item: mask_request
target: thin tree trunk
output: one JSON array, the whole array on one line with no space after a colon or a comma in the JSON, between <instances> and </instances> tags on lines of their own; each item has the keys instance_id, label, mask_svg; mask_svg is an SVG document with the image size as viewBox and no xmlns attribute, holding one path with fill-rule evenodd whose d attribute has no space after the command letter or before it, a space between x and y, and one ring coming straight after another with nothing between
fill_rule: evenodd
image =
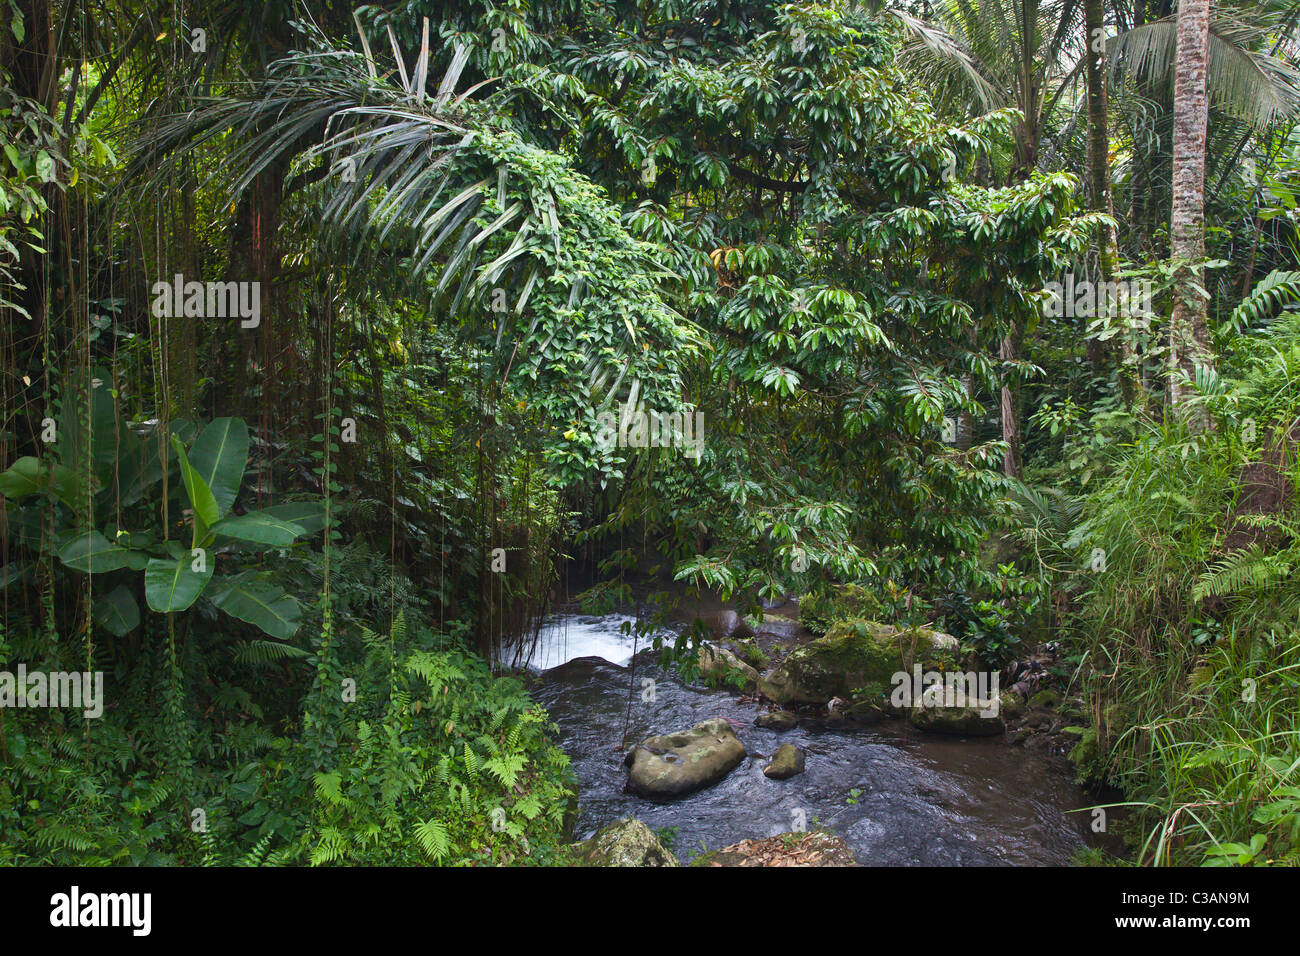
<instances>
[{"instance_id":1,"label":"thin tree trunk","mask_svg":"<svg viewBox=\"0 0 1300 956\"><path fill-rule=\"evenodd\" d=\"M1089 196L1091 210L1113 216L1113 204L1109 178L1109 145L1107 125L1107 96L1106 92L1104 11L1103 0L1084 0L1085 33L1087 38L1086 71L1088 132ZM1108 225L1101 228L1098 238L1099 271L1104 284L1113 283L1118 265L1119 256L1115 229ZM1132 349L1127 329L1116 338L1119 348L1118 379L1125 405L1132 405L1136 392L1131 357ZM1094 358L1096 372L1103 373L1108 350L1098 341Z\"/></svg>"},{"instance_id":2,"label":"thin tree trunk","mask_svg":"<svg viewBox=\"0 0 1300 956\"><path fill-rule=\"evenodd\" d=\"M1005 377L1002 385L1000 406L1002 423L1003 439L1007 446L1004 456L1004 472L1008 477L1019 478L1021 474L1020 457L1020 434L1016 414L1016 390ZM1016 349L1013 329L1003 336L1000 347L1000 357L1005 363L1014 360L1016 356Z\"/></svg>"},{"instance_id":3,"label":"thin tree trunk","mask_svg":"<svg viewBox=\"0 0 1300 956\"><path fill-rule=\"evenodd\" d=\"M1208 24L1211 0L1180 0L1177 17L1177 46L1173 117L1172 203L1170 227L1172 260L1180 269L1169 333L1170 402L1175 411L1186 396L1186 387L1180 382L1180 373L1191 376L1196 365L1208 362L1206 302L1194 289L1195 276L1189 264L1204 259L1204 193L1208 112L1207 72L1208 54Z\"/></svg>"}]
</instances>

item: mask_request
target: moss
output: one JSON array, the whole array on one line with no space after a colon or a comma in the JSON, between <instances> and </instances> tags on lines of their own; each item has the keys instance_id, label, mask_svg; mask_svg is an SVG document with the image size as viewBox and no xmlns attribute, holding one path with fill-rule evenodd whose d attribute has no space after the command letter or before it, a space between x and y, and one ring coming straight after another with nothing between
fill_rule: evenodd
<instances>
[{"instance_id":1,"label":"moss","mask_svg":"<svg viewBox=\"0 0 1300 956\"><path fill-rule=\"evenodd\" d=\"M756 644L748 642L738 644L736 648L737 656L746 663L759 670L763 669L767 664L769 660L767 653Z\"/></svg>"},{"instance_id":2,"label":"moss","mask_svg":"<svg viewBox=\"0 0 1300 956\"><path fill-rule=\"evenodd\" d=\"M851 620L834 623L824 637L796 649L760 683L760 689L767 697L781 704L798 703L823 704L833 696L850 696L854 689L877 685L892 686L894 674L908 671L914 661L921 664L944 655L934 644L934 632L922 629L906 632L869 620Z\"/></svg>"},{"instance_id":3,"label":"moss","mask_svg":"<svg viewBox=\"0 0 1300 956\"><path fill-rule=\"evenodd\" d=\"M894 674L903 668L902 655L897 645L877 638L885 632L875 622L853 621L834 625L816 651L809 651L817 656L819 665L830 672L848 677L857 675L856 687L870 684L889 685ZM807 645L807 650L818 645Z\"/></svg>"},{"instance_id":4,"label":"moss","mask_svg":"<svg viewBox=\"0 0 1300 956\"><path fill-rule=\"evenodd\" d=\"M1012 691L1005 691L999 695L999 703L1001 712L1004 717L1008 719L1014 719L1023 714L1025 707L1024 703L1016 692Z\"/></svg>"},{"instance_id":5,"label":"moss","mask_svg":"<svg viewBox=\"0 0 1300 956\"><path fill-rule=\"evenodd\" d=\"M1055 710L1061 704L1061 695L1057 691L1050 689L1045 689L1038 692L1031 697L1029 703L1032 708L1037 709L1048 709Z\"/></svg>"},{"instance_id":6,"label":"moss","mask_svg":"<svg viewBox=\"0 0 1300 956\"><path fill-rule=\"evenodd\" d=\"M1079 784L1084 785L1101 782L1105 777L1104 761L1095 728L1084 728L1079 741L1070 751L1068 756L1076 769L1076 779Z\"/></svg>"}]
</instances>

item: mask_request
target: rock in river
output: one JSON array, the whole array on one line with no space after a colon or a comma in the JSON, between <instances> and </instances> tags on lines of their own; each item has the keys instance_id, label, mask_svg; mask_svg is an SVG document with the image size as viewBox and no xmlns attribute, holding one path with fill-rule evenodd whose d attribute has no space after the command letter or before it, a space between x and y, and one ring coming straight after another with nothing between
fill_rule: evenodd
<instances>
[{"instance_id":1,"label":"rock in river","mask_svg":"<svg viewBox=\"0 0 1300 956\"><path fill-rule=\"evenodd\" d=\"M731 638L741 639L751 636L752 632L737 611L729 609L697 614L692 623L698 627L710 632L719 640L725 640Z\"/></svg>"},{"instance_id":2,"label":"rock in river","mask_svg":"<svg viewBox=\"0 0 1300 956\"><path fill-rule=\"evenodd\" d=\"M763 771L766 776L772 779L783 780L803 772L806 764L806 759L803 751L787 743L780 746L771 762Z\"/></svg>"},{"instance_id":3,"label":"rock in river","mask_svg":"<svg viewBox=\"0 0 1300 956\"><path fill-rule=\"evenodd\" d=\"M574 865L585 866L635 867L675 867L680 865L679 861L660 841L654 832L643 823L635 819L622 819L604 826L589 839L572 845L574 852Z\"/></svg>"},{"instance_id":4,"label":"rock in river","mask_svg":"<svg viewBox=\"0 0 1300 956\"><path fill-rule=\"evenodd\" d=\"M760 681L759 689L765 696L779 704L824 704L835 697L852 698L856 690L869 689L877 693L887 689L896 673L909 671L915 661L926 665L954 657L959 646L956 638L923 627L901 630L874 622L859 620L834 624L824 637L797 648Z\"/></svg>"},{"instance_id":5,"label":"rock in river","mask_svg":"<svg viewBox=\"0 0 1300 956\"><path fill-rule=\"evenodd\" d=\"M959 697L954 687L936 687L927 689L920 702L908 708L908 719L912 725L925 732L969 736L994 736L1004 732L1005 726L1000 711L1000 700L983 700L963 694Z\"/></svg>"},{"instance_id":6,"label":"rock in river","mask_svg":"<svg viewBox=\"0 0 1300 956\"><path fill-rule=\"evenodd\" d=\"M741 687L751 689L758 683L759 675L755 668L741 660L737 655L727 648L710 644L704 644L699 648L698 659L701 676L707 679L712 676L718 683L733 683Z\"/></svg>"},{"instance_id":7,"label":"rock in river","mask_svg":"<svg viewBox=\"0 0 1300 956\"><path fill-rule=\"evenodd\" d=\"M779 732L789 731L795 728L798 722L794 714L787 711L779 710L762 714L755 721L755 726Z\"/></svg>"},{"instance_id":8,"label":"rock in river","mask_svg":"<svg viewBox=\"0 0 1300 956\"><path fill-rule=\"evenodd\" d=\"M654 799L669 799L679 797L711 785L725 777L746 755L746 750L727 721L719 717L699 724L684 732L647 738L631 750L624 761L630 768L627 788L631 791Z\"/></svg>"}]
</instances>

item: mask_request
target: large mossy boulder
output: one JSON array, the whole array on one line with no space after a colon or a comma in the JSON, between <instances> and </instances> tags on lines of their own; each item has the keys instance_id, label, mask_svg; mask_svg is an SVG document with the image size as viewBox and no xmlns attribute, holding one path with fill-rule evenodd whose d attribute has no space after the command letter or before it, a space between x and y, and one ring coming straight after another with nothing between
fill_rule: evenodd
<instances>
[{"instance_id":1,"label":"large mossy boulder","mask_svg":"<svg viewBox=\"0 0 1300 956\"><path fill-rule=\"evenodd\" d=\"M603 827L587 840L572 845L574 866L635 867L680 867L679 861L662 843L651 829L637 819L621 819Z\"/></svg>"},{"instance_id":2,"label":"large mossy boulder","mask_svg":"<svg viewBox=\"0 0 1300 956\"><path fill-rule=\"evenodd\" d=\"M627 787L630 791L654 799L673 799L714 784L726 776L746 755L746 749L725 719L717 718L700 723L687 731L645 739L628 753L625 763L630 769Z\"/></svg>"},{"instance_id":3,"label":"large mossy boulder","mask_svg":"<svg viewBox=\"0 0 1300 956\"><path fill-rule=\"evenodd\" d=\"M968 736L994 736L1004 733L1005 726L1001 713L1001 702L997 699L984 700L958 692L952 687L936 686L927 689L918 701L908 708L908 719L913 726L927 733Z\"/></svg>"},{"instance_id":4,"label":"large mossy boulder","mask_svg":"<svg viewBox=\"0 0 1300 956\"><path fill-rule=\"evenodd\" d=\"M913 663L920 663L927 668L955 660L958 648L956 638L923 627L902 630L872 621L854 620L834 624L824 637L797 648L759 682L759 691L777 704L825 704L834 697L851 698L856 690L866 687L890 687L895 673L910 672Z\"/></svg>"}]
</instances>

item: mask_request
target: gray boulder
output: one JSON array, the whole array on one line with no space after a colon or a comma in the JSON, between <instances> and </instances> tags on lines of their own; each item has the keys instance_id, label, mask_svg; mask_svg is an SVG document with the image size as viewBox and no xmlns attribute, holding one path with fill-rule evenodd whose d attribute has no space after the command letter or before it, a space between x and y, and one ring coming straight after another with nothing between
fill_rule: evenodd
<instances>
[{"instance_id":1,"label":"gray boulder","mask_svg":"<svg viewBox=\"0 0 1300 956\"><path fill-rule=\"evenodd\" d=\"M654 799L670 799L682 796L716 783L727 775L746 755L746 750L727 720L717 718L700 723L689 730L673 734L647 738L631 750L625 759L625 764L630 768L627 790Z\"/></svg>"},{"instance_id":2,"label":"gray boulder","mask_svg":"<svg viewBox=\"0 0 1300 956\"><path fill-rule=\"evenodd\" d=\"M936 686L926 690L919 701L908 708L908 721L917 728L928 733L969 736L997 736L1005 731L999 699L983 700L963 695L959 698L953 688Z\"/></svg>"}]
</instances>

